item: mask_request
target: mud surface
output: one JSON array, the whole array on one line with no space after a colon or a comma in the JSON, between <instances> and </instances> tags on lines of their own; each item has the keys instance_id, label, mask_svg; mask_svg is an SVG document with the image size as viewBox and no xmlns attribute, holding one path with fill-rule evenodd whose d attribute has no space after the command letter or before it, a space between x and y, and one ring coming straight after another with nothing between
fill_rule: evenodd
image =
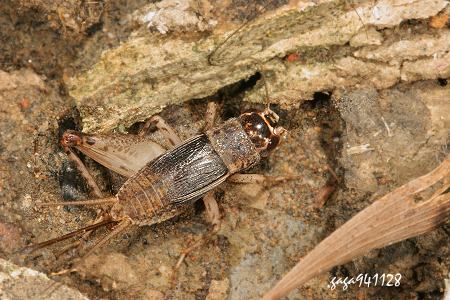
<instances>
[{"instance_id":1,"label":"mud surface","mask_svg":"<svg viewBox=\"0 0 450 300\"><path fill-rule=\"evenodd\" d=\"M438 80L418 81L412 84L398 84L388 89L355 88L327 93L318 91L312 99L291 110L274 107L289 135L274 153L249 172L271 175L302 175L301 179L273 185L223 183L216 191L222 218L222 229L207 243L189 255L177 271L174 267L182 250L210 230L202 202L198 201L188 212L163 223L145 227L134 227L85 260L78 272L51 277L64 285L79 291L89 299L256 299L266 291L316 244L359 211L392 189L427 172L437 165L448 151L450 131L450 86L444 78ZM102 50L114 47L127 38L135 26L129 15L148 1L94 1L79 5L55 1L7 1L0 5L0 194L0 257L47 274L68 268L79 256L76 250L55 245L24 256L14 252L27 245L59 236L85 226L96 217L96 209L72 206L39 208L40 203L92 197L87 185L68 160L58 142L65 129L81 129L82 124L72 99L67 95L64 77L87 67L98 58ZM449 277L450 267L449 225L445 225L431 233L377 250L318 277L290 295L288 299L441 299L445 289L444 279ZM160 115L185 139L199 132L203 126L206 103L213 100L221 105L219 122L257 106L241 101L260 78L256 76L225 88L212 97L166 108ZM347 290L327 288L331 277L353 277L361 273L400 273L402 277L400 288L350 286ZM86 157L81 156L106 195L115 193L123 179ZM23 281L21 289L30 291L30 298L46 295L50 281ZM12 276L7 281L1 276L0 286L11 291L19 284ZM86 239L86 247L105 234L108 228L102 228ZM135 133L142 123L122 130ZM165 146L160 134L156 132L151 135ZM325 188L331 192L330 197L320 198ZM239 9L229 18L240 18ZM328 171L329 167L336 173L337 179Z\"/></svg>"}]
</instances>

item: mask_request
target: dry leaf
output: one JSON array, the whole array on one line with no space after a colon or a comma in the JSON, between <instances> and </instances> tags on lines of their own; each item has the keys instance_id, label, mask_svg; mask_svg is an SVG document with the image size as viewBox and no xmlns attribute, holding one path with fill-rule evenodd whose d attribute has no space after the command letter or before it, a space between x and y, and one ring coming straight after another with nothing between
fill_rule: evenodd
<instances>
[{"instance_id":1,"label":"dry leaf","mask_svg":"<svg viewBox=\"0 0 450 300\"><path fill-rule=\"evenodd\" d=\"M376 248L380 248L408 238L423 234L436 228L450 219L450 194L448 190L450 186L450 154L435 170L423 176L413 180L381 198L356 215L325 239L310 252L262 298L266 300L281 298L310 279L329 270L335 266L343 264ZM442 180L441 187L430 197L424 201L416 203L412 196L434 185Z\"/></svg>"}]
</instances>

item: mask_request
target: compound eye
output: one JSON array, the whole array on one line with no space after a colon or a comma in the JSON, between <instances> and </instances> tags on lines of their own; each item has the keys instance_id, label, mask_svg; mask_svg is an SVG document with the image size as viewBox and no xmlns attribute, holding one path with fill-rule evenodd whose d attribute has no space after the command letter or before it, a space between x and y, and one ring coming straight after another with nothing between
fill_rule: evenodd
<instances>
[{"instance_id":1,"label":"compound eye","mask_svg":"<svg viewBox=\"0 0 450 300\"><path fill-rule=\"evenodd\" d=\"M239 119L246 133L254 145L261 156L267 156L268 153L279 145L281 137L287 131L280 126L276 126L279 119L278 115L268 109L263 112L250 112L242 114Z\"/></svg>"},{"instance_id":2,"label":"compound eye","mask_svg":"<svg viewBox=\"0 0 450 300\"><path fill-rule=\"evenodd\" d=\"M262 117L259 114L255 113L250 113L252 114L245 115L243 116L242 121L244 127L248 133L255 136L266 137L270 136L270 131L266 123Z\"/></svg>"}]
</instances>

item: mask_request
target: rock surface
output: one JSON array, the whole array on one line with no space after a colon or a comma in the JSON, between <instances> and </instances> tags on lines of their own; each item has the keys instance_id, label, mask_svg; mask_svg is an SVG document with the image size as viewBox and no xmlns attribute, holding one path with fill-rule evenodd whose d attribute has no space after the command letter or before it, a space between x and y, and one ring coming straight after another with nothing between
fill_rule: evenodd
<instances>
[{"instance_id":1,"label":"rock surface","mask_svg":"<svg viewBox=\"0 0 450 300\"><path fill-rule=\"evenodd\" d=\"M442 28L442 33L423 37L418 27L414 32L389 30L407 19L425 19L436 14L448 5L448 1L409 1L385 0L374 4L369 0L349 9L340 5L340 1L329 1L305 7L304 1L293 1L242 28L225 31L219 29L206 38L193 32L184 34L182 40L176 35L163 37L140 30L120 46L104 53L97 63L84 72L73 77L67 82L72 96L76 99L84 124L84 132L101 132L110 131L121 125L127 127L156 113L169 104L176 104L190 99L211 96L224 86L246 79L258 72L264 75L269 85L271 101L289 107L298 106L300 102L310 98L317 91L331 91L339 87L373 84L378 89L390 87L400 81L409 81L447 77L450 70L445 52L449 52L448 30ZM380 45L373 48L370 41L352 56L353 48L345 45L355 36L359 35L372 25L381 32ZM264 85L260 85L246 96L245 100L260 103L266 99ZM407 53L414 63L421 65L430 64L430 58L437 61L429 68L415 68L407 64L402 68L403 55ZM300 53L299 61L287 63L281 58L292 52ZM386 57L375 59L386 52L396 56L397 62ZM363 55L375 58L370 60L358 59L359 51ZM420 39L425 44L415 43ZM421 74L412 74L414 69Z\"/></svg>"},{"instance_id":2,"label":"rock surface","mask_svg":"<svg viewBox=\"0 0 450 300\"><path fill-rule=\"evenodd\" d=\"M87 296L82 295L78 290L70 288L65 285L49 279L45 274L29 268L20 267L10 262L0 258L0 298L5 300L24 299L36 299L41 298L50 299L63 299L84 300L88 300Z\"/></svg>"}]
</instances>

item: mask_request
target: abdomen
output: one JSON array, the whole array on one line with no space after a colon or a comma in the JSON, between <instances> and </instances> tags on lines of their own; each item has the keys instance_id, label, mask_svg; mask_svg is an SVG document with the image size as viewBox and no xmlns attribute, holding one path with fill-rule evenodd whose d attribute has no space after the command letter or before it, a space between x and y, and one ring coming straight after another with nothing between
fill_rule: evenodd
<instances>
[{"instance_id":1,"label":"abdomen","mask_svg":"<svg viewBox=\"0 0 450 300\"><path fill-rule=\"evenodd\" d=\"M181 207L200 197L226 179L229 174L229 170L211 144L207 136L203 134L190 139L173 149L168 151L149 163L127 181L118 192L117 196L124 210L124 214L128 216L137 223L143 225L156 223L172 217L182 212Z\"/></svg>"}]
</instances>

